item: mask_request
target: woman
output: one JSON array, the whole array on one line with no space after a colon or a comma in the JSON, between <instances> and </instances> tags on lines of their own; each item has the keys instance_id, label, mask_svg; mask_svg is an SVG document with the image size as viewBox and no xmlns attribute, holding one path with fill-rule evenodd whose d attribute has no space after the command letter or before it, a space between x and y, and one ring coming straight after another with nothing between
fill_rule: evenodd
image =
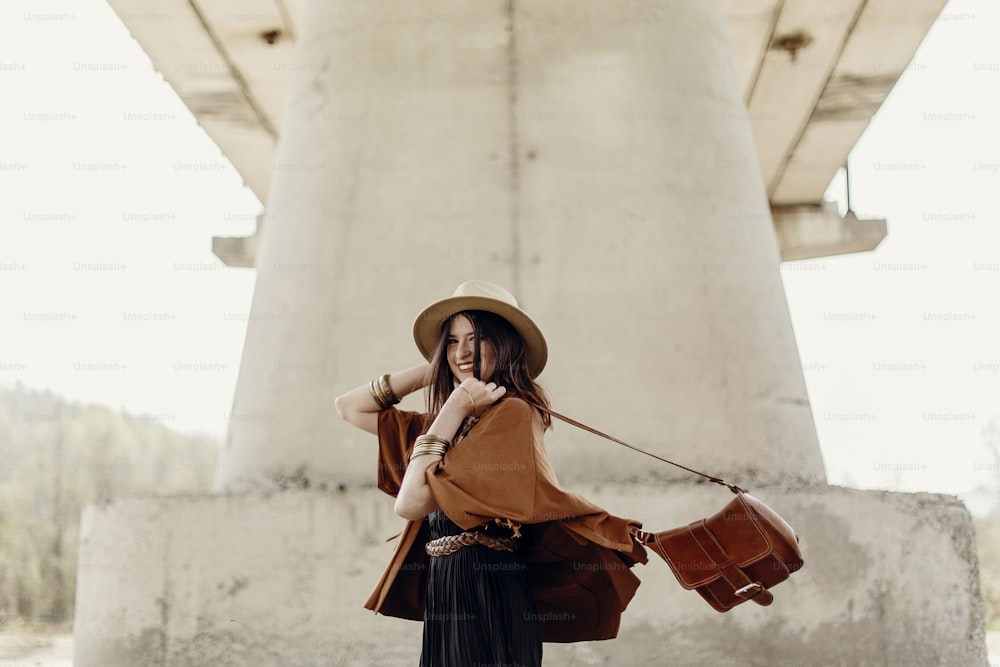
<instances>
[{"instance_id":1,"label":"woman","mask_svg":"<svg viewBox=\"0 0 1000 667\"><path fill-rule=\"evenodd\" d=\"M621 614L639 583L629 569L635 562L646 562L645 550L629 536L629 523L560 487L544 449L543 434L551 426L546 395L534 380L546 364L547 348L542 332L505 289L482 280L460 284L452 297L430 304L414 323L414 341L429 363L382 376L335 399L337 411L345 420L379 437L379 488L396 497L395 512L407 520L394 555L366 606L379 613L424 621L421 666L445 667L490 664L541 665L541 641L574 641L611 638L617 634ZM404 412L392 407L402 396L428 386L426 413Z\"/></svg>"}]
</instances>

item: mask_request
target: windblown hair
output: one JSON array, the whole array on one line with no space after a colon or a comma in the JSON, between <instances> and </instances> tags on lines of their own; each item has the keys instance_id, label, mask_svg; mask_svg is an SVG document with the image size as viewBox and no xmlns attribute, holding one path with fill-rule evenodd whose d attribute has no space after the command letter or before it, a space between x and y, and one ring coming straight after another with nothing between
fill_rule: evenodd
<instances>
[{"instance_id":1,"label":"windblown hair","mask_svg":"<svg viewBox=\"0 0 1000 667\"><path fill-rule=\"evenodd\" d=\"M443 323L435 353L431 361L431 380L427 394L427 412L431 421L437 416L456 385L456 379L452 373L447 360L447 349L451 322L457 315L463 315L470 321L474 332L474 347L473 372L476 379L481 379L480 341L485 339L493 345L496 355L496 364L489 381L506 387L507 391L504 397L516 396L534 406L550 407L546 393L531 377L527 368L527 357L523 338L504 318L487 311L471 310L453 314ZM546 430L551 427L551 418L549 414L538 410Z\"/></svg>"}]
</instances>

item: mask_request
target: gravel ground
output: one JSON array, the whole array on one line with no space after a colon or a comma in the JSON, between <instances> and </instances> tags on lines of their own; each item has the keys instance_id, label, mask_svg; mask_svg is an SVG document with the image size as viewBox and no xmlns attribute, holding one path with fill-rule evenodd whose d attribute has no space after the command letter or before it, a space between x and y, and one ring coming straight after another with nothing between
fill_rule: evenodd
<instances>
[{"instance_id":1,"label":"gravel ground","mask_svg":"<svg viewBox=\"0 0 1000 667\"><path fill-rule=\"evenodd\" d=\"M72 667L73 648L72 635L59 635L51 636L4 634L0 633L0 667Z\"/></svg>"},{"instance_id":2,"label":"gravel ground","mask_svg":"<svg viewBox=\"0 0 1000 667\"><path fill-rule=\"evenodd\" d=\"M41 636L0 634L0 667L72 667L73 644L71 635ZM987 640L990 667L1000 667L1000 632L987 633Z\"/></svg>"}]
</instances>

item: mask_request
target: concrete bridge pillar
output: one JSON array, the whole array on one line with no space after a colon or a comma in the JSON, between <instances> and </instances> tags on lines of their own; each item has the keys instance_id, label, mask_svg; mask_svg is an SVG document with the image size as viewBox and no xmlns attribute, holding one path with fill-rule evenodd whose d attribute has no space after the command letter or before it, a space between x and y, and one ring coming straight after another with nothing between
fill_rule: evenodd
<instances>
[{"instance_id":1,"label":"concrete bridge pillar","mask_svg":"<svg viewBox=\"0 0 1000 667\"><path fill-rule=\"evenodd\" d=\"M720 9L716 2L639 3L547 2L424 3L418 13L406 2L313 4L301 46L301 70L290 104L258 257L257 284L218 488L226 491L370 482L367 439L339 421L331 409L333 397L347 387L418 359L408 328L419 308L470 277L487 278L509 287L542 325L552 348L551 366L542 378L560 407L719 474L770 480L824 481L824 472L778 269L778 248ZM603 447L559 461L563 477L633 478L649 468L647 461Z\"/></svg>"}]
</instances>

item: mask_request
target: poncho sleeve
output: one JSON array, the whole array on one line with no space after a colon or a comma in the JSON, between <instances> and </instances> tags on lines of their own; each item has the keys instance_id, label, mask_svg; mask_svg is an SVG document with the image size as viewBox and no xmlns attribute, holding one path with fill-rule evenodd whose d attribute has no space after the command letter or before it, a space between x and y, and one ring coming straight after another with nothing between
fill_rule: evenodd
<instances>
[{"instance_id":1,"label":"poncho sleeve","mask_svg":"<svg viewBox=\"0 0 1000 667\"><path fill-rule=\"evenodd\" d=\"M420 413L389 408L378 413L378 439L379 443L377 485L380 490L393 497L397 495L406 469L409 453L416 437L422 434L425 428L425 416Z\"/></svg>"}]
</instances>

